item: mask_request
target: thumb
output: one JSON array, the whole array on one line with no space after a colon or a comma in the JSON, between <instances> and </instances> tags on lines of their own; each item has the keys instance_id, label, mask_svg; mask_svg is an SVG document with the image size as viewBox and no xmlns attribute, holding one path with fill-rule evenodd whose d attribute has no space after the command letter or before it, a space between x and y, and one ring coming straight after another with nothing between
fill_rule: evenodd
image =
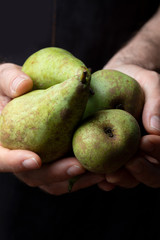
<instances>
[{"instance_id":1,"label":"thumb","mask_svg":"<svg viewBox=\"0 0 160 240\"><path fill-rule=\"evenodd\" d=\"M38 169L40 168L42 163L40 158L36 153L26 150L10 150L1 146L0 147L0 172L20 172L28 170Z\"/></svg>"},{"instance_id":2,"label":"thumb","mask_svg":"<svg viewBox=\"0 0 160 240\"><path fill-rule=\"evenodd\" d=\"M143 124L145 128L148 133L153 134L160 135L160 81L159 74L155 73L156 72L151 72L150 78L147 83L147 78L144 85L145 86L143 86L145 90L145 102L142 119L143 120ZM152 83L152 84L149 83L153 82Z\"/></svg>"},{"instance_id":3,"label":"thumb","mask_svg":"<svg viewBox=\"0 0 160 240\"><path fill-rule=\"evenodd\" d=\"M0 65L0 93L5 96L12 98L19 96L32 89L33 85L31 78L27 75L21 71L21 67L17 65L9 63L5 63L5 64Z\"/></svg>"}]
</instances>

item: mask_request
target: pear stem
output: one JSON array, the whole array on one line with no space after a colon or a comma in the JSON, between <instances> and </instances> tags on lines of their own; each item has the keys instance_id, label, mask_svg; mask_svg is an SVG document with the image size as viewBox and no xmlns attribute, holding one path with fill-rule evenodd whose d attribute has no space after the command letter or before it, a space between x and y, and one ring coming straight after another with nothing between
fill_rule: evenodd
<instances>
[{"instance_id":1,"label":"pear stem","mask_svg":"<svg viewBox=\"0 0 160 240\"><path fill-rule=\"evenodd\" d=\"M73 187L73 186L80 177L79 175L74 177L70 179L69 178L68 184L69 182L68 187L68 192L71 192Z\"/></svg>"}]
</instances>

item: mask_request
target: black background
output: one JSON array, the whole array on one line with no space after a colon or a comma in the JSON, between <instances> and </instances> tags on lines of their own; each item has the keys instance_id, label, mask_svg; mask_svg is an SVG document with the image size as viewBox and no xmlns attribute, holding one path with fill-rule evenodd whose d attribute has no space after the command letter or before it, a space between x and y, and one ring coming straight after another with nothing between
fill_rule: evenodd
<instances>
[{"instance_id":1,"label":"black background","mask_svg":"<svg viewBox=\"0 0 160 240\"><path fill-rule=\"evenodd\" d=\"M133 189L128 189L117 188L110 192L104 192L95 186L77 192L56 197L43 192L37 188L32 188L27 186L18 180L14 175L7 173L0 173L0 240L57 239L90 239L94 238L112 240L128 239L133 240L152 239L156 240L160 239L159 228L160 204L160 195L159 189L154 189L141 185ZM111 56L133 36L146 20L150 18L157 8L159 1L140 0L136 1L126 1L82 0L78 1L70 0L57 0L56 9L53 1L49 0L41 1L34 0L30 1L6 0L0 4L0 55L2 61L11 62L21 65L29 55L38 50L45 47L51 46L54 38L55 38L55 46L62 47L69 51L82 60L89 67L94 71L101 69ZM52 32L56 13L56 28L54 37Z\"/></svg>"}]
</instances>

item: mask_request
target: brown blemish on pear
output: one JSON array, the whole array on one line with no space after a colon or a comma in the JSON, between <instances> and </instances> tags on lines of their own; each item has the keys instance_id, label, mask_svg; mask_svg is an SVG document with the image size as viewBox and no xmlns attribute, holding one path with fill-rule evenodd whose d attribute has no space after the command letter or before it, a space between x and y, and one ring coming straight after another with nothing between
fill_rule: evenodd
<instances>
[{"instance_id":1,"label":"brown blemish on pear","mask_svg":"<svg viewBox=\"0 0 160 240\"><path fill-rule=\"evenodd\" d=\"M139 84L136 80L132 78L127 75L115 70L102 69L92 74L91 79L91 89L93 89L94 93L94 95L90 94L90 95L86 108L84 115L84 119L96 112L100 110L117 108L118 109L122 109L132 114L138 121L141 117L142 111L144 103L144 94Z\"/></svg>"},{"instance_id":2,"label":"brown blemish on pear","mask_svg":"<svg viewBox=\"0 0 160 240\"><path fill-rule=\"evenodd\" d=\"M89 95L89 86L90 82L88 78L84 84L83 82L83 90L80 95L77 93L77 89L81 83L82 79L78 76L69 79L62 83L56 85L45 90L36 90L16 98L9 102L2 111L0 118L0 140L3 146L10 149L27 149L39 154L43 162L48 162L56 160L68 153L72 147L72 136L82 117Z\"/></svg>"},{"instance_id":3,"label":"brown blemish on pear","mask_svg":"<svg viewBox=\"0 0 160 240\"><path fill-rule=\"evenodd\" d=\"M76 157L84 167L89 171L96 173L106 174L111 173L117 170L121 167L134 156L138 149L141 135L140 130L138 123L134 117L126 111L118 109L111 109L109 110L102 110L97 112L83 122L75 132L73 138L72 147L73 145L73 151Z\"/></svg>"}]
</instances>

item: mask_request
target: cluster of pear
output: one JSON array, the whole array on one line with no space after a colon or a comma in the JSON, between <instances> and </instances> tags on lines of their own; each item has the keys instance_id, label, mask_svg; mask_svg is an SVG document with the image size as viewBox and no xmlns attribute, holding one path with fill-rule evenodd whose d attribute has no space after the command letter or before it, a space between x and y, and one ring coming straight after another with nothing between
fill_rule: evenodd
<instances>
[{"instance_id":1,"label":"cluster of pear","mask_svg":"<svg viewBox=\"0 0 160 240\"><path fill-rule=\"evenodd\" d=\"M73 152L76 157L87 170L97 173L109 173L117 170L131 158L137 152L141 135L140 129L138 121L141 117L142 110L144 102L144 95L139 83L132 78L118 71L112 70L100 70L92 74L82 61L78 59L69 52L63 49L54 47L48 47L40 50L30 56L24 63L22 67L22 71L29 75L33 81L33 90L27 93L10 101L3 110L0 117L0 141L3 146L12 149L26 149L36 152L41 158L43 163L54 161L66 156L68 153Z\"/></svg>"}]
</instances>

